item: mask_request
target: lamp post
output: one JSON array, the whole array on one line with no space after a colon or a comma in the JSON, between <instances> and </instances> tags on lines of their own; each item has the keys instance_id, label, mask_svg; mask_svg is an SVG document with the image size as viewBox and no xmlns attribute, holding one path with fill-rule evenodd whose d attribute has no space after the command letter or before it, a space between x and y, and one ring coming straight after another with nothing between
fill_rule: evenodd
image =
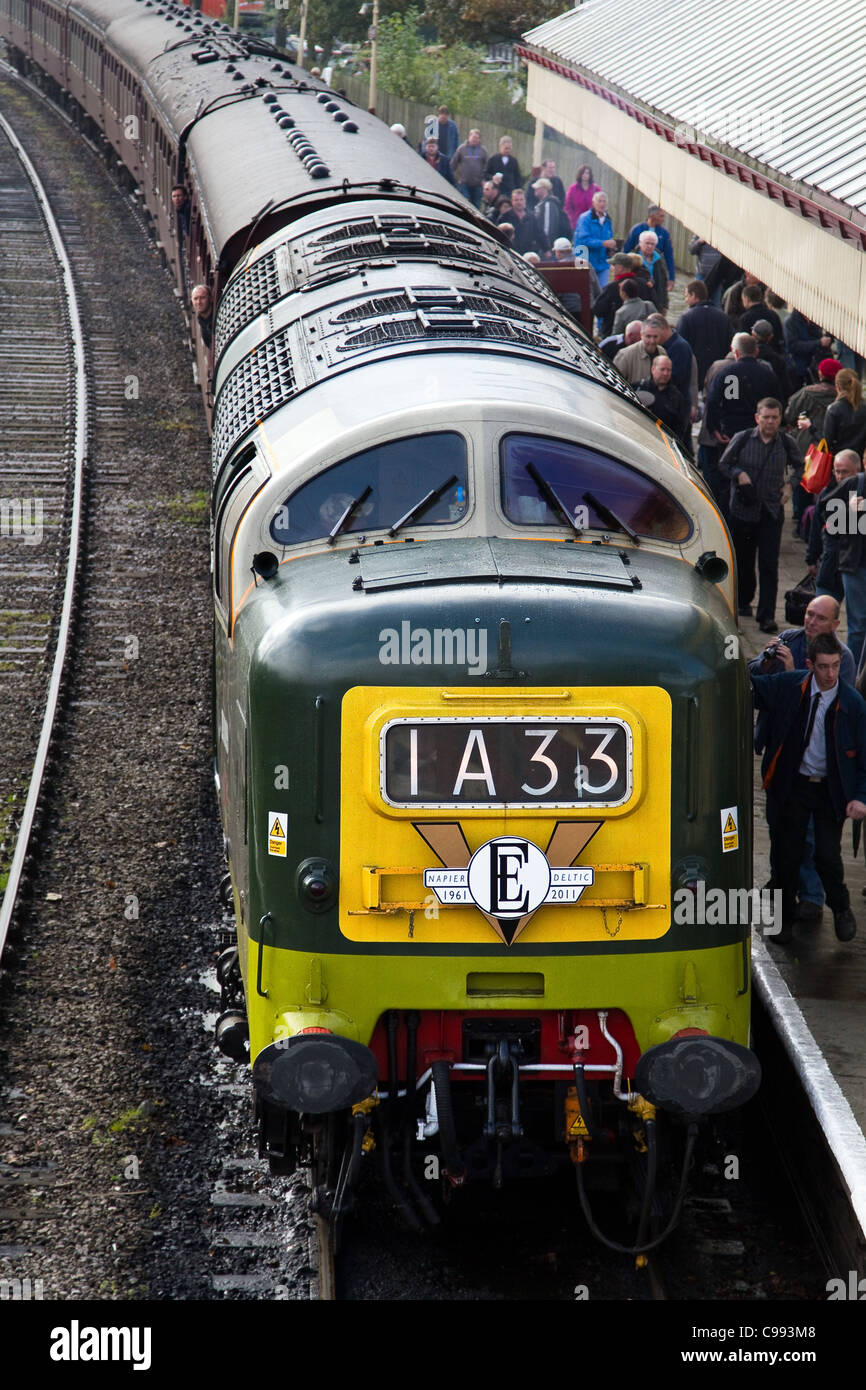
<instances>
[{"instance_id":1,"label":"lamp post","mask_svg":"<svg viewBox=\"0 0 866 1390\"><path fill-rule=\"evenodd\" d=\"M377 73L377 47L379 12L379 0L372 0L372 22L368 30L367 36L371 43L368 109L371 113L375 113ZM370 10L371 6L365 1L358 12L362 16L366 16Z\"/></svg>"},{"instance_id":2,"label":"lamp post","mask_svg":"<svg viewBox=\"0 0 866 1390\"><path fill-rule=\"evenodd\" d=\"M307 0L301 0L300 13L299 40L298 46L297 65L303 69L305 66L305 58L306 36L308 5Z\"/></svg>"}]
</instances>

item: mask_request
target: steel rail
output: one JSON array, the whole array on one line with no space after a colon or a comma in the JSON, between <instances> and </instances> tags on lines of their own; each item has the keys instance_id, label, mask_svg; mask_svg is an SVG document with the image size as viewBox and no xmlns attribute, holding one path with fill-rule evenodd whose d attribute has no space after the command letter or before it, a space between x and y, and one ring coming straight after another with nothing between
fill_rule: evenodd
<instances>
[{"instance_id":1,"label":"steel rail","mask_svg":"<svg viewBox=\"0 0 866 1390\"><path fill-rule=\"evenodd\" d=\"M330 1220L323 1215L314 1214L317 1285L317 1297L319 1301L336 1301L336 1259L334 1249L333 1232Z\"/></svg>"},{"instance_id":2,"label":"steel rail","mask_svg":"<svg viewBox=\"0 0 866 1390\"><path fill-rule=\"evenodd\" d=\"M47 761L69 647L75 586L78 574L85 469L87 462L88 392L85 365L85 346L71 264L46 193L33 165L11 125L0 114L0 128L10 142L32 186L53 248L65 294L73 358L74 389L72 407L75 422L73 443L72 494L68 539L67 564L62 609L57 631L53 664L45 701L45 711L26 800L19 824L14 852L0 911L0 957L3 951L20 889Z\"/></svg>"}]
</instances>

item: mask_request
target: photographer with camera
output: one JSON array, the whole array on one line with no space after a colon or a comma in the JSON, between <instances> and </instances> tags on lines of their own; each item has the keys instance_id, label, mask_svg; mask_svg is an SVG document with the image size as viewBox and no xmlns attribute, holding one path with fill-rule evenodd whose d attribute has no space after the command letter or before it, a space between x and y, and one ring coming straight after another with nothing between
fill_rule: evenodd
<instances>
[{"instance_id":1,"label":"photographer with camera","mask_svg":"<svg viewBox=\"0 0 866 1390\"><path fill-rule=\"evenodd\" d=\"M840 603L830 595L822 595L812 599L805 612L803 627L786 629L755 658L748 663L749 675L768 675L807 669L807 645L811 639L825 633L835 634L840 622ZM797 916L800 921L817 922L821 920L825 898L824 888L814 864L814 828L810 817L799 874ZM760 754L775 741L772 726L772 710L760 708L755 726L754 737L755 753ZM855 669L852 653L846 645L840 643L842 650L839 680L850 685L854 685ZM771 805L768 801L768 819L771 813Z\"/></svg>"}]
</instances>

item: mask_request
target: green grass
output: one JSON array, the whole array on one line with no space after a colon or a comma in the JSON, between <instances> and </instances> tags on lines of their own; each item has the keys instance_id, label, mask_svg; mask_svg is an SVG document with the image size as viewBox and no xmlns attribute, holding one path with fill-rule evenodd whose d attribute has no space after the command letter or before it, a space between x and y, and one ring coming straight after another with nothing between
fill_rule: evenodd
<instances>
[{"instance_id":1,"label":"green grass","mask_svg":"<svg viewBox=\"0 0 866 1390\"><path fill-rule=\"evenodd\" d=\"M196 489L169 499L167 505L173 520L183 525L199 525L206 520L209 510L210 492L206 489Z\"/></svg>"}]
</instances>

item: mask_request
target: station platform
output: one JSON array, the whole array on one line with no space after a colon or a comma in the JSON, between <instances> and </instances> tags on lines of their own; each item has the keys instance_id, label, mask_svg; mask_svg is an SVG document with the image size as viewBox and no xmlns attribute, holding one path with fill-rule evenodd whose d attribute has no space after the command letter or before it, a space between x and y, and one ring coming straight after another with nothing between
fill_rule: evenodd
<instances>
[{"instance_id":1,"label":"station platform","mask_svg":"<svg viewBox=\"0 0 866 1390\"><path fill-rule=\"evenodd\" d=\"M847 821L843 833L843 864L858 928L856 937L846 944L836 940L832 912L826 906L820 923L797 924L792 945L779 946L758 927L753 928L753 979L755 996L762 1003L801 1081L835 1164L860 1230L860 1250L866 1233L866 821L856 860L852 848L852 823ZM785 592L800 582L806 573L805 543L796 537L789 503L783 531L775 619L781 630L789 625L785 619ZM754 887L759 888L769 881L769 837L765 814L765 795L761 787L760 758L755 756L753 780L754 832ZM763 650L773 638L760 632L755 619L738 618L741 649L747 661ZM673 326L685 307L683 291L691 276L678 269L667 316ZM838 635L845 642L848 622L843 604Z\"/></svg>"},{"instance_id":2,"label":"station platform","mask_svg":"<svg viewBox=\"0 0 866 1390\"><path fill-rule=\"evenodd\" d=\"M754 997L763 1007L803 1087L825 1147L810 1145L811 1160L825 1174L824 1185L838 1191L851 1214L840 1216L838 1199L817 1220L841 1231L841 1248L854 1252L845 1267L860 1268L866 1239L866 912L866 834L855 859L852 847L852 823L847 821L843 831L842 846L845 875L858 928L856 938L844 944L836 940L831 909L825 906L821 922L796 924L794 943L782 947L759 927L753 927L752 956ZM793 536L793 521L786 516L781 552L776 620L781 630L785 628L784 594L806 574L804 543ZM769 881L769 840L758 756L754 758L754 887L760 887ZM754 619L739 619L742 648L747 660L761 652L771 639L759 630ZM844 604L838 634L844 642L847 630ZM765 1074L764 1084L774 1085L779 1077Z\"/></svg>"},{"instance_id":3,"label":"station platform","mask_svg":"<svg viewBox=\"0 0 866 1390\"><path fill-rule=\"evenodd\" d=\"M861 1130L866 1130L866 899L866 832L855 860L852 849L852 824L847 821L843 833L843 862L853 910L858 922L858 934L850 943L840 943L834 935L832 912L826 907L820 924L797 924L794 944L785 947L775 945L772 936L761 937L785 984L797 1000L812 1033L848 1101ZM779 593L776 616L781 631L787 625L784 616L784 592L797 584L806 573L805 544L793 536L793 522L786 518L781 551ZM754 760L754 879L756 888L769 880L769 842L760 777L760 758ZM743 650L747 660L760 653L772 638L760 632L754 619L739 619ZM844 604L838 634L844 642L847 631Z\"/></svg>"}]
</instances>

